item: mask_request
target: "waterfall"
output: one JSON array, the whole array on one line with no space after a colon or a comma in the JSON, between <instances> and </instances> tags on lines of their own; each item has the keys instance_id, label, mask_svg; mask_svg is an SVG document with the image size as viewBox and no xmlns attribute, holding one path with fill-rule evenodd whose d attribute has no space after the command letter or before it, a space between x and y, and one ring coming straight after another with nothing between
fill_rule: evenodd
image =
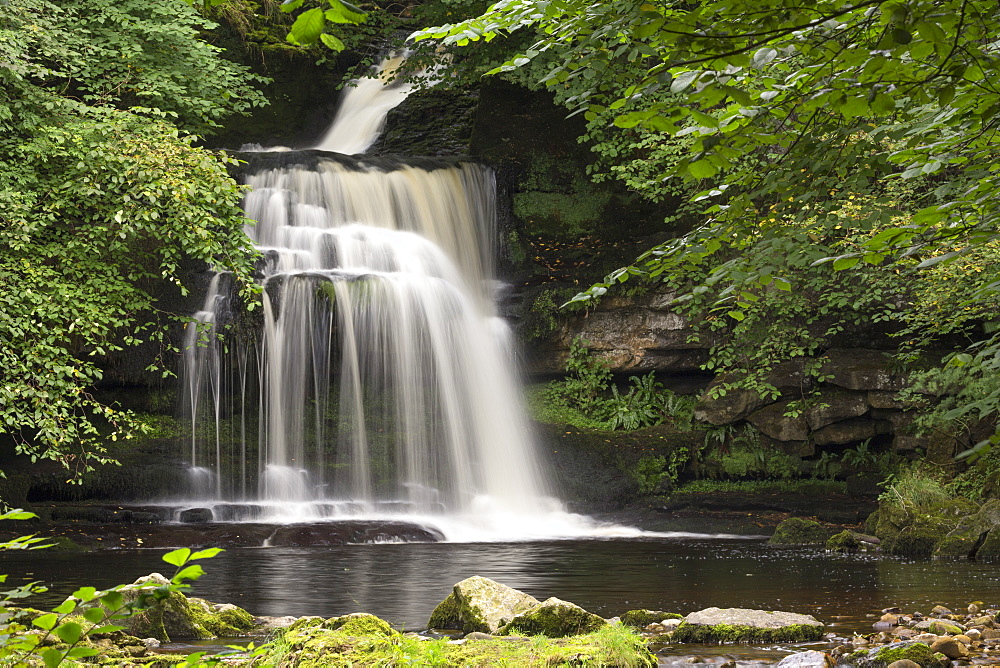
<instances>
[{"instance_id":1,"label":"waterfall","mask_svg":"<svg viewBox=\"0 0 1000 668\"><path fill-rule=\"evenodd\" d=\"M239 313L226 274L213 277L205 305L189 328L185 364L185 402L194 427L185 446L191 473L191 500L213 508L217 519L263 519L279 521L345 517L408 516L444 526L453 521L466 527L461 536L551 535L553 517L571 518L549 494L519 398L506 323L495 314L492 299L496 184L491 169L470 161L413 161L393 164L328 152L358 152L374 143L388 109L405 97L405 87L375 78L346 91L336 120L316 150L262 153L261 164L249 170L244 208L255 224L247 230L261 254L262 314L253 319Z\"/></svg>"}]
</instances>

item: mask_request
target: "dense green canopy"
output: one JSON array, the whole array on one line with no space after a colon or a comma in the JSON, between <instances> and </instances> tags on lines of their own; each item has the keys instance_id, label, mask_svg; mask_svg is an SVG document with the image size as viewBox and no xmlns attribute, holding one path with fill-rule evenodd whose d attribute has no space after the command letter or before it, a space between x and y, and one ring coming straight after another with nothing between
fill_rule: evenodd
<instances>
[{"instance_id":1,"label":"dense green canopy","mask_svg":"<svg viewBox=\"0 0 1000 668\"><path fill-rule=\"evenodd\" d=\"M813 355L847 325L889 320L911 358L943 336L964 336L971 347L926 380L953 396L938 415L975 421L995 414L1000 403L1000 341L990 333L1000 284L996 262L1000 199L997 184L1000 106L1000 15L988 0L828 0L805 4L781 0L706 0L696 3L664 2L605 3L580 0L502 0L475 18L422 31L416 37L459 47L512 35L519 52L495 64L491 72L549 88L570 109L587 114L598 166L654 200L683 194L696 223L690 233L659 245L575 298L586 303L629 278L668 282L678 291L679 305L720 338L709 366L765 393L774 390L758 382L761 374L783 359ZM484 52L504 53L492 43Z\"/></svg>"},{"instance_id":2,"label":"dense green canopy","mask_svg":"<svg viewBox=\"0 0 1000 668\"><path fill-rule=\"evenodd\" d=\"M209 133L223 118L263 103L247 70L220 57L220 51L198 38L208 24L187 5L176 0L10 0L0 14L0 249L0 430L24 454L58 460L77 473L89 469L91 458L101 459L102 443L131 435L136 425L130 414L99 402L90 392L103 375L95 361L108 352L146 340L164 341L165 327L175 315L160 311L149 288L164 280L180 285L179 268L186 257L231 270L247 285L254 255L243 229L239 186L227 175L226 158L194 146L195 136Z\"/></svg>"}]
</instances>

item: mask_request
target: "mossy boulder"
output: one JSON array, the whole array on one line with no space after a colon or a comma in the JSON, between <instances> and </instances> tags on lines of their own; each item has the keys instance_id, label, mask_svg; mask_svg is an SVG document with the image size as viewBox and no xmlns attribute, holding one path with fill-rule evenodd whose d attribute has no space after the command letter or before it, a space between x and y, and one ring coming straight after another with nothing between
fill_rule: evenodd
<instances>
[{"instance_id":1,"label":"mossy boulder","mask_svg":"<svg viewBox=\"0 0 1000 668\"><path fill-rule=\"evenodd\" d=\"M215 637L228 637L246 635L254 626L253 617L243 609L228 604L216 605L202 599L189 598L180 592L169 590L170 581L157 572L139 579L121 592L126 603L143 599L146 608L128 618L126 628L129 634L142 638L152 637L162 642L168 642L179 639L207 639Z\"/></svg>"},{"instance_id":2,"label":"mossy boulder","mask_svg":"<svg viewBox=\"0 0 1000 668\"><path fill-rule=\"evenodd\" d=\"M884 668L896 661L911 661L919 665L923 668L943 668L950 663L940 655L936 655L925 643L902 641L867 650L863 649L850 655L849 660L856 668Z\"/></svg>"},{"instance_id":3,"label":"mossy boulder","mask_svg":"<svg viewBox=\"0 0 1000 668\"><path fill-rule=\"evenodd\" d=\"M824 544L832 533L831 529L816 521L803 518L791 517L781 522L776 528L774 533L769 540L769 544Z\"/></svg>"},{"instance_id":4,"label":"mossy boulder","mask_svg":"<svg viewBox=\"0 0 1000 668\"><path fill-rule=\"evenodd\" d=\"M892 555L912 557L929 557L936 553L937 545L942 544L942 553L961 554L968 542L956 534L956 539L949 541L944 540L971 516L976 514L979 509L975 504L965 499L958 498L934 504L926 508L921 508L885 503L867 520L867 528L881 540L882 551Z\"/></svg>"},{"instance_id":5,"label":"mossy boulder","mask_svg":"<svg viewBox=\"0 0 1000 668\"><path fill-rule=\"evenodd\" d=\"M734 608L722 609L713 607L689 614L671 636L673 642L698 643L747 643L802 642L814 641L822 638L824 625L812 616L786 612Z\"/></svg>"},{"instance_id":6,"label":"mossy boulder","mask_svg":"<svg viewBox=\"0 0 1000 668\"><path fill-rule=\"evenodd\" d=\"M862 545L861 541L857 539L851 531L846 530L830 537L826 542L825 547L828 551L844 553L851 553L856 552L862 549Z\"/></svg>"},{"instance_id":7,"label":"mossy boulder","mask_svg":"<svg viewBox=\"0 0 1000 668\"><path fill-rule=\"evenodd\" d=\"M675 613L670 613L662 611L656 611L645 609L629 610L620 616L621 623L634 628L643 628L650 624L660 622L666 619L683 619L682 615Z\"/></svg>"},{"instance_id":8,"label":"mossy boulder","mask_svg":"<svg viewBox=\"0 0 1000 668\"><path fill-rule=\"evenodd\" d=\"M434 609L428 622L428 628L461 630L465 633L476 632L495 634L505 625L519 615L527 612L540 603L534 597L481 576L473 576L454 585L452 593Z\"/></svg>"},{"instance_id":9,"label":"mossy boulder","mask_svg":"<svg viewBox=\"0 0 1000 668\"><path fill-rule=\"evenodd\" d=\"M962 557L969 558L978 556L978 552L983 545L988 534L1000 533L1000 500L993 499L986 502L975 513L958 519L956 526L935 545L933 555L937 557Z\"/></svg>"},{"instance_id":10,"label":"mossy boulder","mask_svg":"<svg viewBox=\"0 0 1000 668\"><path fill-rule=\"evenodd\" d=\"M591 613L572 603L552 597L515 617L500 630L501 635L542 635L552 638L586 634L593 632L606 625L607 621L597 615Z\"/></svg>"}]
</instances>

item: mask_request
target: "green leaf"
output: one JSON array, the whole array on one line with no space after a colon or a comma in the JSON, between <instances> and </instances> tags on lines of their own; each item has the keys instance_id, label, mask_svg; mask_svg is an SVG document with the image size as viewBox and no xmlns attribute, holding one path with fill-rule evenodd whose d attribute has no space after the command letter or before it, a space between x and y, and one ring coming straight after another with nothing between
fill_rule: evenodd
<instances>
[{"instance_id":1,"label":"green leaf","mask_svg":"<svg viewBox=\"0 0 1000 668\"><path fill-rule=\"evenodd\" d=\"M710 162L706 160L699 160L689 164L688 169L692 176L699 179L710 178L714 176L718 173L718 169Z\"/></svg>"},{"instance_id":2,"label":"green leaf","mask_svg":"<svg viewBox=\"0 0 1000 668\"><path fill-rule=\"evenodd\" d=\"M42 652L42 660L47 668L56 668L62 662L63 654L61 651L54 648L48 648Z\"/></svg>"},{"instance_id":3,"label":"green leaf","mask_svg":"<svg viewBox=\"0 0 1000 668\"><path fill-rule=\"evenodd\" d=\"M58 615L54 613L49 613L40 616L33 620L33 625L45 630L52 630L55 626L58 620Z\"/></svg>"},{"instance_id":4,"label":"green leaf","mask_svg":"<svg viewBox=\"0 0 1000 668\"><path fill-rule=\"evenodd\" d=\"M186 567L180 571L172 578L172 582L179 583L188 580L196 580L206 573L200 565L192 565Z\"/></svg>"},{"instance_id":5,"label":"green leaf","mask_svg":"<svg viewBox=\"0 0 1000 668\"><path fill-rule=\"evenodd\" d=\"M94 599L98 591L93 587L82 587L74 592L72 596L83 602L88 602Z\"/></svg>"},{"instance_id":6,"label":"green leaf","mask_svg":"<svg viewBox=\"0 0 1000 668\"><path fill-rule=\"evenodd\" d=\"M358 24L364 23L367 19L367 15L357 7L341 0L327 0L332 9L326 11L325 16L327 20L337 23Z\"/></svg>"},{"instance_id":7,"label":"green leaf","mask_svg":"<svg viewBox=\"0 0 1000 668\"><path fill-rule=\"evenodd\" d=\"M63 601L60 605L53 609L53 613L54 612L65 615L74 611L78 605L77 601L70 598Z\"/></svg>"},{"instance_id":8,"label":"green leaf","mask_svg":"<svg viewBox=\"0 0 1000 668\"><path fill-rule=\"evenodd\" d=\"M695 70L675 74L669 90L674 93L680 93L689 87L699 76L701 71Z\"/></svg>"},{"instance_id":9,"label":"green leaf","mask_svg":"<svg viewBox=\"0 0 1000 668\"><path fill-rule=\"evenodd\" d=\"M849 269L855 266L861 261L861 257L857 256L851 256L847 257L840 257L833 261L833 270L839 271Z\"/></svg>"},{"instance_id":10,"label":"green leaf","mask_svg":"<svg viewBox=\"0 0 1000 668\"><path fill-rule=\"evenodd\" d=\"M189 561L212 558L223 552L225 550L221 548L208 548L196 552L190 555Z\"/></svg>"},{"instance_id":11,"label":"green leaf","mask_svg":"<svg viewBox=\"0 0 1000 668\"><path fill-rule=\"evenodd\" d=\"M757 68L761 68L767 65L776 57L778 53L776 49L769 47L760 48L753 56L752 61L753 66Z\"/></svg>"},{"instance_id":12,"label":"green leaf","mask_svg":"<svg viewBox=\"0 0 1000 668\"><path fill-rule=\"evenodd\" d=\"M344 43L337 37L325 32L320 35L320 41L327 47L336 52L341 52L346 48Z\"/></svg>"},{"instance_id":13,"label":"green leaf","mask_svg":"<svg viewBox=\"0 0 1000 668\"><path fill-rule=\"evenodd\" d=\"M732 310L727 313L727 315L738 321L743 321L745 318L745 313L741 311L736 310Z\"/></svg>"},{"instance_id":14,"label":"green leaf","mask_svg":"<svg viewBox=\"0 0 1000 668\"><path fill-rule=\"evenodd\" d=\"M180 548L163 555L162 560L167 563L175 566L180 567L187 563L191 554L191 550L188 548Z\"/></svg>"},{"instance_id":15,"label":"green leaf","mask_svg":"<svg viewBox=\"0 0 1000 668\"><path fill-rule=\"evenodd\" d=\"M105 614L104 610L98 607L87 608L82 614L85 619L93 624L99 624L104 620Z\"/></svg>"},{"instance_id":16,"label":"green leaf","mask_svg":"<svg viewBox=\"0 0 1000 668\"><path fill-rule=\"evenodd\" d=\"M67 622L56 627L54 631L55 635L68 644L75 644L80 638L82 634L82 627L77 622Z\"/></svg>"},{"instance_id":17,"label":"green leaf","mask_svg":"<svg viewBox=\"0 0 1000 668\"><path fill-rule=\"evenodd\" d=\"M282 12L286 13L290 13L296 10L302 6L305 0L286 0L279 7Z\"/></svg>"},{"instance_id":18,"label":"green leaf","mask_svg":"<svg viewBox=\"0 0 1000 668\"><path fill-rule=\"evenodd\" d=\"M297 17L286 37L287 42L300 46L308 46L314 44L322 33L326 20L323 8L314 8L304 12Z\"/></svg>"}]
</instances>

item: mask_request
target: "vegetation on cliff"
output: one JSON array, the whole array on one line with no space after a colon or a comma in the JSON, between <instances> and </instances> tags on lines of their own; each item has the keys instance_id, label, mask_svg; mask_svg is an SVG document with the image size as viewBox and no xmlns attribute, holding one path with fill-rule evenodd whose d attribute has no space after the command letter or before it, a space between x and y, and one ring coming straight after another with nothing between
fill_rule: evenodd
<instances>
[{"instance_id":1,"label":"vegetation on cliff","mask_svg":"<svg viewBox=\"0 0 1000 668\"><path fill-rule=\"evenodd\" d=\"M993 165L997 150L996 15L989 2L826 2L806 7L731 0L663 5L502 0L480 16L421 31L417 37L457 47L486 42L470 60L476 73L494 56L492 72L551 90L562 104L587 116L599 173L619 178L651 200L682 201L692 231L655 247L576 298L586 303L629 279L666 282L678 291L680 307L716 337L707 369L734 373L729 384L768 393L765 374L782 360L819 354L847 327L881 322L897 339L906 360L942 340L950 347L972 345L921 378L954 397L928 419L966 425L995 415L1000 399L994 371L1000 342L980 323L995 319L997 199Z\"/></svg>"},{"instance_id":2,"label":"vegetation on cliff","mask_svg":"<svg viewBox=\"0 0 1000 668\"><path fill-rule=\"evenodd\" d=\"M0 16L0 240L5 252L0 257L0 363L4 370L0 394L0 433L20 454L57 460L76 474L89 470L92 461L103 459L103 443L132 436L139 425L130 413L96 399L91 392L103 376L100 360L116 350L149 341L164 345L166 328L183 315L166 312L153 297L157 284L173 284L183 293L180 277L184 265L193 261L232 271L248 297L254 255L242 229L246 222L239 207L240 188L228 174L226 157L195 147L196 136L208 134L228 117L264 103L248 70L221 58L219 50L198 37L210 25L185 4L171 0L61 2L58 6L43 0L11 0ZM154 366L166 373L173 367L160 358Z\"/></svg>"}]
</instances>

